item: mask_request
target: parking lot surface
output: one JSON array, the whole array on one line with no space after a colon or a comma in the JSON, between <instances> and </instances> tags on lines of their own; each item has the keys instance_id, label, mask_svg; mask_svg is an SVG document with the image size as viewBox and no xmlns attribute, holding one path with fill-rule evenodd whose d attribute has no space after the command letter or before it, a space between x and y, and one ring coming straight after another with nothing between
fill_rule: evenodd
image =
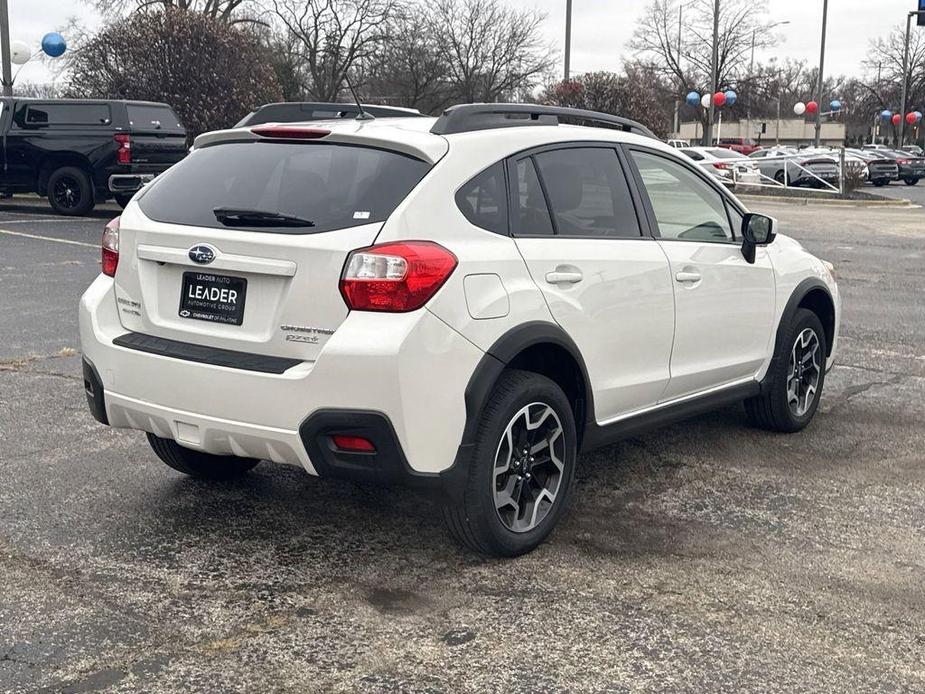
<instances>
[{"instance_id":1,"label":"parking lot surface","mask_svg":"<svg viewBox=\"0 0 925 694\"><path fill-rule=\"evenodd\" d=\"M429 498L408 491L375 489L312 478L299 469L263 463L241 481L208 484L184 478L157 461L141 434L102 428L86 411L77 355L76 304L98 269L97 243L107 209L88 221L54 218L45 207L0 204L0 641L0 692L271 692L631 692L888 692L925 690L925 239L925 209L795 206L767 202L751 206L781 219L782 229L837 267L844 305L840 361L827 380L819 414L806 432L788 436L749 429L741 407L730 408L614 445L581 458L571 512L547 544L520 560L484 560L452 545Z\"/></svg>"}]
</instances>

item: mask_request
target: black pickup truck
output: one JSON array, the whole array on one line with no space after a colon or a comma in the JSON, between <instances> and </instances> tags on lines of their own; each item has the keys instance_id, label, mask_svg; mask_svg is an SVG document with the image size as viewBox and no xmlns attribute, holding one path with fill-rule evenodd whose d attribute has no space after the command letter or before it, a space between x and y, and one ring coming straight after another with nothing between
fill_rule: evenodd
<instances>
[{"instance_id":1,"label":"black pickup truck","mask_svg":"<svg viewBox=\"0 0 925 694\"><path fill-rule=\"evenodd\" d=\"M142 185L184 157L187 152L186 132L169 105L163 103L113 100L54 100L3 98L0 116L0 194L31 193L47 196L52 207L58 214L79 215L88 213L96 203L113 198L123 207Z\"/></svg>"}]
</instances>

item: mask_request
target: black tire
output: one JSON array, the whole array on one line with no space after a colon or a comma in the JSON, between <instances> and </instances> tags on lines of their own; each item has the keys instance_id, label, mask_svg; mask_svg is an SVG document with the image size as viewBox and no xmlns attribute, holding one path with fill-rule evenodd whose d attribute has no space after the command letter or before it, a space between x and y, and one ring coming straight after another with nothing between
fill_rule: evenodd
<instances>
[{"instance_id":1,"label":"black tire","mask_svg":"<svg viewBox=\"0 0 925 694\"><path fill-rule=\"evenodd\" d=\"M89 175L83 170L77 167L66 166L54 170L48 179L47 194L52 209L58 214L70 216L80 216L88 213L95 206L94 191Z\"/></svg>"},{"instance_id":2,"label":"black tire","mask_svg":"<svg viewBox=\"0 0 925 694\"><path fill-rule=\"evenodd\" d=\"M882 179L878 179L873 181L873 185L877 187L882 187L888 183L888 181Z\"/></svg>"},{"instance_id":3,"label":"black tire","mask_svg":"<svg viewBox=\"0 0 925 694\"><path fill-rule=\"evenodd\" d=\"M115 201L120 207L124 209L129 203L133 197L134 193L124 193L122 194L115 194L114 197Z\"/></svg>"},{"instance_id":4,"label":"black tire","mask_svg":"<svg viewBox=\"0 0 925 694\"><path fill-rule=\"evenodd\" d=\"M254 459L226 456L214 455L182 447L173 440L161 438L148 432L147 439L152 449L163 462L175 470L198 479L217 480L227 480L243 475L256 466L261 461Z\"/></svg>"},{"instance_id":5,"label":"black tire","mask_svg":"<svg viewBox=\"0 0 925 694\"><path fill-rule=\"evenodd\" d=\"M773 177L776 182L783 185L785 183L784 170L778 170Z\"/></svg>"},{"instance_id":6,"label":"black tire","mask_svg":"<svg viewBox=\"0 0 925 694\"><path fill-rule=\"evenodd\" d=\"M826 336L821 322L816 314L806 309L797 309L789 328L786 331L768 373L763 381L761 394L745 401L746 412L753 425L767 430L790 433L801 430L809 424L815 413L822 395L825 377L825 363L827 351ZM802 414L796 413L792 407L788 395L788 381L792 375L791 353L797 340L808 329L812 330L818 341L817 358L818 379L812 401Z\"/></svg>"},{"instance_id":7,"label":"black tire","mask_svg":"<svg viewBox=\"0 0 925 694\"><path fill-rule=\"evenodd\" d=\"M903 179L906 185L912 186L917 184L919 182L919 178L913 177L907 177Z\"/></svg>"},{"instance_id":8,"label":"black tire","mask_svg":"<svg viewBox=\"0 0 925 694\"><path fill-rule=\"evenodd\" d=\"M574 474L577 455L577 434L571 405L560 387L548 378L531 372L512 370L502 374L482 412L468 466L466 485L458 500L444 502L443 517L450 534L462 544L477 552L488 555L511 557L529 552L546 539L566 508ZM501 452L509 425L513 426L518 416L526 408L526 422L536 413L537 423L549 421L552 426L561 429L561 445L551 431L545 450L556 449L556 454L540 457L540 451L536 451L538 460L551 459L532 466L533 457L526 468L520 467L527 481L515 471L517 451L511 450L505 482L512 482L516 491L526 485L528 503L542 494L538 489L544 484L556 487L552 503L542 507L544 514L535 524L520 530L511 529L509 523L517 524L521 512L519 503L515 512L502 520L502 512L496 509L495 496L502 491L498 485L500 473L495 473L496 458ZM556 470L551 460L561 457L562 471L548 476L541 470ZM539 416L546 410L536 411L543 406L551 408L559 422ZM537 428L538 436L543 434L542 428ZM528 506L524 513L524 520L529 512Z\"/></svg>"}]
</instances>

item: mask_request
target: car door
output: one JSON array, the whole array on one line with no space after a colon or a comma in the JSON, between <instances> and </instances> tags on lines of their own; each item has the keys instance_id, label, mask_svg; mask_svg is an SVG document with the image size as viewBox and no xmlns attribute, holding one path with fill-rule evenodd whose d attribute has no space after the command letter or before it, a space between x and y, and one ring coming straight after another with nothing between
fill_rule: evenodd
<instances>
[{"instance_id":1,"label":"car door","mask_svg":"<svg viewBox=\"0 0 925 694\"><path fill-rule=\"evenodd\" d=\"M667 384L673 332L673 297L667 259L642 222L640 200L634 194L616 149L611 145L602 146L569 144L526 153L509 161L512 231L518 247L553 316L579 347L589 375L598 423L655 404Z\"/></svg>"},{"instance_id":2,"label":"car door","mask_svg":"<svg viewBox=\"0 0 925 694\"><path fill-rule=\"evenodd\" d=\"M670 366L671 378L661 401L667 401L752 378L763 364L769 350L775 306L775 278L766 248L758 247L754 264L747 263L741 251L740 231L742 213L724 193L691 166L669 155L632 147L630 155L635 166L652 227L658 234L658 243L669 260L675 299L675 334Z\"/></svg>"}]
</instances>

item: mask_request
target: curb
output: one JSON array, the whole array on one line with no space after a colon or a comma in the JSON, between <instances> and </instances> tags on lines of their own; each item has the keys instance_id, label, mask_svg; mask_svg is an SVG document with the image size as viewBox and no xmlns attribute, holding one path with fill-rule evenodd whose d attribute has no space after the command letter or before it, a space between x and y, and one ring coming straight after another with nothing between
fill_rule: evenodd
<instances>
[{"instance_id":1,"label":"curb","mask_svg":"<svg viewBox=\"0 0 925 694\"><path fill-rule=\"evenodd\" d=\"M768 202L786 203L801 206L816 205L829 206L870 207L917 207L908 199L860 200L824 199L811 198L741 194L736 196L740 199L755 203Z\"/></svg>"}]
</instances>

